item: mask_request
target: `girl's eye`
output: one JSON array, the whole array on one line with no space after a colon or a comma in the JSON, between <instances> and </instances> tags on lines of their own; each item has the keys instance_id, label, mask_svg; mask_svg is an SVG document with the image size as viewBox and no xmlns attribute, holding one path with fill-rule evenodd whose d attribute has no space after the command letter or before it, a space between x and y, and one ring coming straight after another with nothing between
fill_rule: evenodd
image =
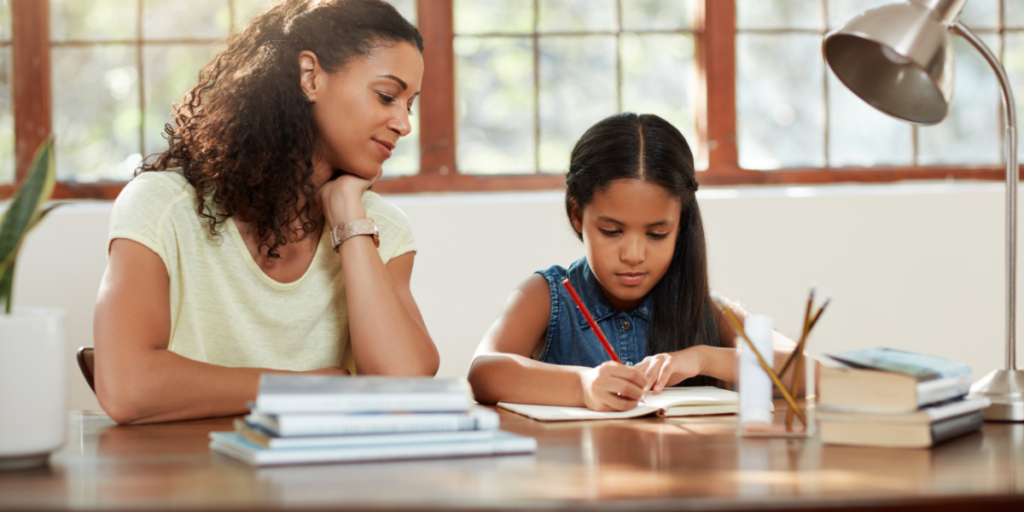
<instances>
[{"instance_id":1,"label":"girl's eye","mask_svg":"<svg viewBox=\"0 0 1024 512\"><path fill-rule=\"evenodd\" d=\"M665 239L668 235L668 233L650 233L647 235L653 239L658 240L660 240Z\"/></svg>"},{"instance_id":2,"label":"girl's eye","mask_svg":"<svg viewBox=\"0 0 1024 512\"><path fill-rule=\"evenodd\" d=\"M617 230L599 229L599 230L603 235L608 236L614 236L619 234L620 232L621 231Z\"/></svg>"}]
</instances>

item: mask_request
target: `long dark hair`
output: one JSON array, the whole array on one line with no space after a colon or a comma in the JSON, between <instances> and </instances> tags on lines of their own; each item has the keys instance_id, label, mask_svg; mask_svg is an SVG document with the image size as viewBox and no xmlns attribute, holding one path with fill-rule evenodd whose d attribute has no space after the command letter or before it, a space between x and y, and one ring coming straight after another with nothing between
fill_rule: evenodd
<instances>
[{"instance_id":1,"label":"long dark hair","mask_svg":"<svg viewBox=\"0 0 1024 512\"><path fill-rule=\"evenodd\" d=\"M592 200L596 193L606 189L617 179L641 179L660 186L681 201L682 208L678 233L671 262L665 276L652 288L652 323L648 336L648 351L652 354L676 351L698 345L721 346L718 327L718 311L710 299L705 240L700 210L695 195L698 188L691 150L683 135L672 125L656 115L625 113L603 119L586 131L574 147L566 180L566 211L571 221L573 208L578 207L582 211ZM706 377L686 380L685 385L710 385L716 381Z\"/></svg>"},{"instance_id":2,"label":"long dark hair","mask_svg":"<svg viewBox=\"0 0 1024 512\"><path fill-rule=\"evenodd\" d=\"M329 72L340 70L356 56L365 56L377 47L406 41L423 52L423 41L418 31L389 4L380 0L285 0L268 7L227 40L227 47L202 68L196 85L173 109L173 123L164 127L170 147L150 163L145 163L138 172L163 171L178 167L195 190L197 214L208 222L211 234L217 235L217 225L239 212L256 227L261 247L266 246L272 258L278 256L276 249L290 241L288 225L297 220L303 224L303 236L316 232L318 224L312 217L310 208L315 189L312 179L314 158L318 149L317 130L308 101L300 86L299 52L306 50L315 53L322 68ZM213 205L203 199L209 195Z\"/></svg>"}]
</instances>

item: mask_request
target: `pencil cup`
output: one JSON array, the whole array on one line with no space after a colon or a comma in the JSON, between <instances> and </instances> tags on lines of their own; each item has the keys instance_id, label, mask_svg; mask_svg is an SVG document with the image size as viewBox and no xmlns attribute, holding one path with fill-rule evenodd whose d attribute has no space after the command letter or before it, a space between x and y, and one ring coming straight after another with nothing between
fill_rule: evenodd
<instances>
[{"instance_id":1,"label":"pencil cup","mask_svg":"<svg viewBox=\"0 0 1024 512\"><path fill-rule=\"evenodd\" d=\"M753 422L769 425L772 421L772 381L761 365L757 357L742 338L738 338L736 344L738 351L739 420L741 429ZM773 362L772 337L772 319L764 315L752 315L745 318L744 331L765 361Z\"/></svg>"}]
</instances>

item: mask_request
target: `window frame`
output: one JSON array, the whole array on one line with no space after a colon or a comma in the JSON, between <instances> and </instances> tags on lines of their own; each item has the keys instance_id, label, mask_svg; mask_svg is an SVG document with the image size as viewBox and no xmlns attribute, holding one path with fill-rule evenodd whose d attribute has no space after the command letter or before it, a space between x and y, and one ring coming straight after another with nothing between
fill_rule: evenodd
<instances>
[{"instance_id":1,"label":"window frame","mask_svg":"<svg viewBox=\"0 0 1024 512\"><path fill-rule=\"evenodd\" d=\"M766 185L806 185L849 182L880 183L908 180L956 179L1001 181L1005 179L1004 166L893 166L814 168L787 168L769 171L750 170L739 167L736 139L736 6L734 0L698 0L694 32L698 64L697 149L708 160L708 168L698 173L698 182L707 186ZM420 131L420 171L414 175L383 178L373 186L376 192L391 193L534 190L564 189L564 177L550 174L484 175L459 174L456 163L456 145L457 140L453 0L417 0L418 24L426 44L423 56L425 65L420 106ZM13 80L13 102L15 114L16 183L20 183L29 167L33 151L52 130L52 110L48 0L11 0ZM115 199L123 187L124 182L58 182L53 197L64 199ZM0 199L10 198L16 185L0 185Z\"/></svg>"}]
</instances>

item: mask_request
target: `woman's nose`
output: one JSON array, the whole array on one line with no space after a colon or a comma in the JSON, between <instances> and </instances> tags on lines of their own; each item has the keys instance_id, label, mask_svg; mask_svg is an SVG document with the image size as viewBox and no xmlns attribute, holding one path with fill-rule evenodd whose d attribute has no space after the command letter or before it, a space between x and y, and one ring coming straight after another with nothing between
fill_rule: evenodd
<instances>
[{"instance_id":1,"label":"woman's nose","mask_svg":"<svg viewBox=\"0 0 1024 512\"><path fill-rule=\"evenodd\" d=\"M400 113L393 118L389 124L389 128L396 132L402 137L409 135L411 132L411 121L409 112L403 108L400 108Z\"/></svg>"}]
</instances>

